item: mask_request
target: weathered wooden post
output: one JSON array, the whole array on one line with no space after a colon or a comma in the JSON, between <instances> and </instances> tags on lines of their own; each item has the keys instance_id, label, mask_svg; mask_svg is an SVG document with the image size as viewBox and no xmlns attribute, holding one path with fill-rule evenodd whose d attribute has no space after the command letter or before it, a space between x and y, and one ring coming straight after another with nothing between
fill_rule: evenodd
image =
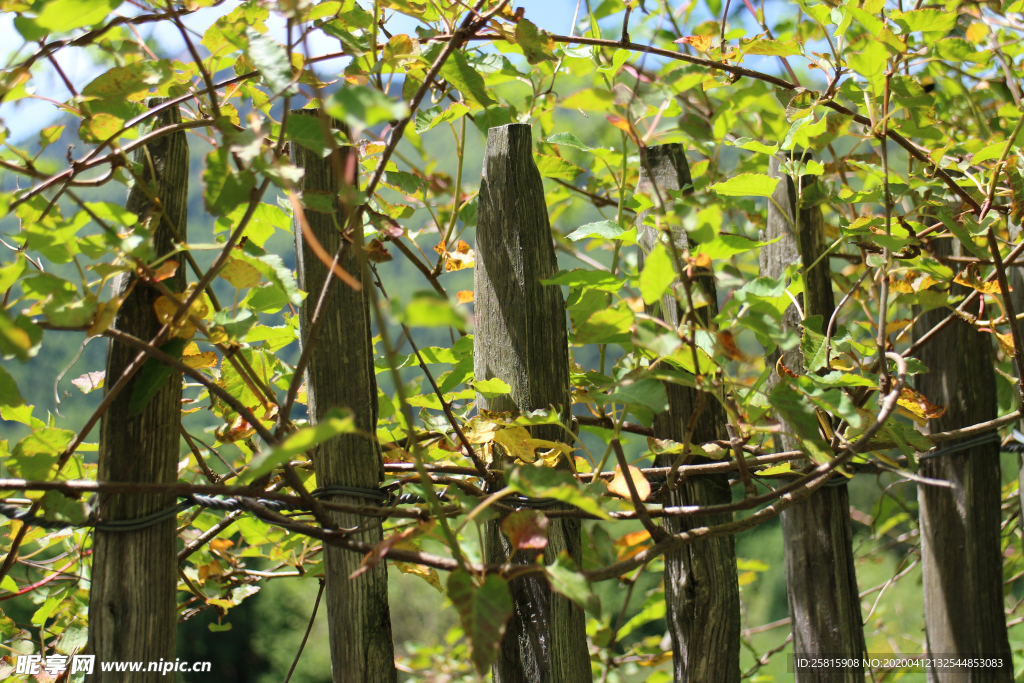
<instances>
[{"instance_id":1,"label":"weathered wooden post","mask_svg":"<svg viewBox=\"0 0 1024 683\"><path fill-rule=\"evenodd\" d=\"M142 661L173 660L175 655L177 562L176 557L176 516L172 513L147 526L145 518L173 509L177 499L173 495L147 494L105 494L98 497L102 521L141 520L135 530L95 530L89 610L89 651L100 661ZM106 482L168 483L176 481L180 449L182 374L176 371L138 414L131 414L132 397L144 373L136 373L110 405L101 422L98 478ZM185 131L170 134L137 151L134 157L143 164L142 180L148 187L148 192L137 186L130 191L126 208L148 222L158 256L174 250L174 238L160 214L161 210L182 238L186 238L189 154ZM156 336L162 326L155 316L153 304L160 295L156 289L139 283L122 302L113 327L147 341ZM108 391L138 354L136 348L111 340L105 373ZM95 666L94 680L102 682L156 683L164 678L159 672L105 673ZM157 116L157 127L181 122L176 106ZM119 277L114 289L122 294L134 285L135 275L126 274ZM185 283L184 268L179 268L176 275L164 283L183 291ZM159 199L161 206L154 208L150 193ZM154 98L148 104L155 107L164 100Z\"/></svg>"},{"instance_id":2,"label":"weathered wooden post","mask_svg":"<svg viewBox=\"0 0 1024 683\"><path fill-rule=\"evenodd\" d=\"M370 283L360 276L364 272L361 260L362 234L354 235L339 265L363 281L362 292L338 282L323 305L320 329L310 354L306 377L310 420L315 423L330 409L341 407L351 411L359 430L375 434L377 418L377 391L373 364L372 337L368 292ZM352 580L348 577L360 566L360 555L329 545L325 549L326 590L333 677L334 683L392 683L397 680L388 599L386 561ZM383 459L378 445L364 436L344 433L314 449L313 459L319 487L334 485L376 490L383 479ZM347 223L337 202L343 179L337 175L331 158L293 143L291 147L292 162L305 171L301 186L302 192L316 192L333 198L336 214L332 215L307 210L305 214L311 232L329 254L334 254L345 239L336 226ZM309 333L315 308L329 269L314 253L303 236L303 229L297 217L294 224L299 288L309 293L301 308L300 323L303 345ZM337 527L361 527L355 538L374 545L384 538L381 521L334 511L328 512ZM363 496L333 495L329 499L353 505L374 504ZM333 150L332 154L341 156L337 168L344 169L348 148ZM316 110L292 110L291 115L319 116Z\"/></svg>"},{"instance_id":3,"label":"weathered wooden post","mask_svg":"<svg viewBox=\"0 0 1024 683\"><path fill-rule=\"evenodd\" d=\"M739 682L740 608L734 537L721 536L690 544L667 554L665 561L666 610L673 647L674 679L676 683L721 682ZM692 183L682 144L668 144L647 148L645 163L640 167L640 190L677 191ZM653 428L657 438L683 442L687 425L698 401L696 388L665 382L669 409L655 417ZM726 475L703 475L684 478L671 497L671 505L708 505L729 504L732 499ZM727 437L725 432L726 416L716 398L707 397L695 424L692 442L697 444ZM699 526L710 526L732 521L732 514L699 517L670 517L665 519L665 530L674 534ZM637 216L639 269L661 236L656 229L642 224L649 212L643 212ZM657 316L677 328L682 314L678 301L672 295L665 295L660 303L645 307L648 314ZM713 274L706 271L695 279L710 304L697 312L705 322L718 312ZM689 247L686 233L681 231L674 236L677 247L682 251ZM672 465L675 455L663 455L656 458L655 466L666 467Z\"/></svg>"},{"instance_id":4,"label":"weathered wooden post","mask_svg":"<svg viewBox=\"0 0 1024 683\"><path fill-rule=\"evenodd\" d=\"M865 649L860 602L854 564L847 484L834 485L830 483L799 504L784 510L781 521L785 550L788 600L794 640L793 652L806 656L826 655L850 657L859 661ZM795 183L781 168L780 160L774 156L769 163L769 175L782 179L769 202L765 241L781 236L779 241L761 248L760 275L776 279L784 278L787 266L801 263L804 276L804 293L800 296L805 316L823 316L822 332L828 324L835 307L828 257L819 259L826 249L823 216L820 207L799 207L800 201ZM863 666L841 669L796 669L796 681L860 683L863 679ZM800 373L805 366L799 345L781 355L784 366ZM799 331L803 323L796 306L790 306L784 313L783 328ZM781 433L776 447L782 450L800 449L799 439ZM805 191L815 182L813 175L800 178ZM774 367L780 355L777 349L766 361ZM779 379L773 371L768 386L769 391Z\"/></svg>"},{"instance_id":5,"label":"weathered wooden post","mask_svg":"<svg viewBox=\"0 0 1024 683\"><path fill-rule=\"evenodd\" d=\"M932 683L951 681L1010 682L1013 678L1003 602L1003 580L1000 535L1000 465L998 441L993 441L948 454L921 460L920 475L952 482L954 489L920 485L918 491L925 615L925 646L929 653L952 658L987 656L1004 658L1005 667L966 670L954 668L928 670L928 680ZM966 322L956 318L920 349L919 358L931 372L915 375L915 386L930 402L947 406L944 416L929 421L926 433L952 430L994 419L997 415L996 379L993 369L993 345L991 335L978 331ZM942 308L923 313L914 329L915 337L921 336L946 316ZM932 241L937 254L963 255L958 240L945 238ZM950 294L964 296L972 290L952 284Z\"/></svg>"},{"instance_id":6,"label":"weathered wooden post","mask_svg":"<svg viewBox=\"0 0 1024 683\"><path fill-rule=\"evenodd\" d=\"M525 411L556 406L567 425L571 410L568 348L564 302L559 287L541 285L539 280L555 276L557 269L541 177L533 161L531 126L524 124L511 124L489 129L483 167L476 236L474 357L476 379L500 378L511 386L511 394L490 399L477 394L477 406L484 411ZM590 683L592 679L583 611L561 595L552 593L544 578L524 577L509 582L515 608L493 669L494 683ZM550 525L550 541L543 555L550 562L564 549L579 563L581 555L581 522L574 519L554 519ZM485 531L485 556L488 563L505 563L511 550L496 521L490 521ZM535 438L564 441L567 435L558 427L532 427ZM512 562L531 563L537 555L519 551Z\"/></svg>"}]
</instances>

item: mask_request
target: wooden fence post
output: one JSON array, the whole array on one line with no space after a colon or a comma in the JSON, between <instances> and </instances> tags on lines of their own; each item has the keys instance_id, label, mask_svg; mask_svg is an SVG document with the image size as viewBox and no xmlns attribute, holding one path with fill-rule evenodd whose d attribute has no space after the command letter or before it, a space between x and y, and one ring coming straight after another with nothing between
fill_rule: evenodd
<instances>
[{"instance_id":1,"label":"wooden fence post","mask_svg":"<svg viewBox=\"0 0 1024 683\"><path fill-rule=\"evenodd\" d=\"M315 424L329 409L341 407L352 411L357 428L372 435L377 429L377 390L373 363L372 336L368 292L371 284L362 277L362 236L360 232L345 251L340 266L363 281L362 292L337 282L321 311L322 323L310 355L306 376L309 418ZM397 680L389 609L386 561L353 580L348 577L360 566L361 556L334 546L324 546L326 591L333 678L334 683L392 683ZM383 478L383 460L378 444L358 434L342 434L316 448L312 454L319 487L336 485L377 490ZM307 210L305 214L310 230L328 254L334 254L344 239L337 226L346 224L337 200L343 179L337 176L332 159L292 142L291 151L293 163L305 171L300 190L333 198L337 213L333 215ZM304 345L309 334L311 319L329 270L303 238L303 228L297 217L294 223L299 288L309 293L300 310L300 327ZM361 527L355 538L373 545L383 540L382 521L332 510L329 514L337 527ZM333 495L331 500L352 505L367 505L373 502L359 496ZM351 148L342 148L331 153L340 156L338 167L344 170ZM291 115L320 116L317 110L292 110Z\"/></svg>"},{"instance_id":2,"label":"wooden fence post","mask_svg":"<svg viewBox=\"0 0 1024 683\"><path fill-rule=\"evenodd\" d=\"M176 557L176 516L172 515L135 531L95 530L89 610L89 651L100 661L142 661L173 660L175 655L177 566ZM170 483L176 481L180 447L182 374L176 371L138 414L132 414L133 393L146 374L144 370L135 374L102 416L98 478L106 482ZM182 238L186 237L189 153L185 131L163 137L136 152L135 159L143 164L141 183L148 185L148 192L137 185L131 191L125 207L149 223L158 256L173 251L175 241L164 220L169 220ZM113 327L142 339L151 340L162 327L154 313L153 304L160 295L155 288L138 283L121 304ZM174 508L175 495L148 494L100 494L99 505L102 521L139 519ZM134 347L110 340L106 369L106 388L112 386L139 353ZM97 664L93 680L104 682L158 683L164 679L160 672L105 674ZM157 127L181 122L177 106L157 116ZM121 295L135 284L135 275L124 274L115 282L115 290ZM183 291L185 283L184 268L179 267L176 275L163 283ZM154 208L150 193L158 197L162 208ZM152 99L149 106L160 104L163 99Z\"/></svg>"},{"instance_id":3,"label":"wooden fence post","mask_svg":"<svg viewBox=\"0 0 1024 683\"><path fill-rule=\"evenodd\" d=\"M489 129L483 166L476 237L474 358L476 379L500 378L511 386L511 394L490 399L477 395L479 410L524 411L557 406L566 425L571 409L568 348L564 302L559 287L541 285L539 280L555 276L557 269L541 177L533 160L531 126L524 124L511 124ZM590 683L592 678L583 611L563 596L552 592L544 578L524 577L509 582L515 608L493 669L494 683ZM550 562L564 549L579 564L582 548L580 520L553 519L544 558ZM488 563L505 563L511 550L496 521L490 521L485 531L485 556ZM534 437L565 442L566 434L557 426L532 427ZM520 551L511 560L517 563L531 563L537 555Z\"/></svg>"},{"instance_id":4,"label":"wooden fence post","mask_svg":"<svg viewBox=\"0 0 1024 683\"><path fill-rule=\"evenodd\" d=\"M947 455L922 460L919 473L925 477L950 481L957 487L953 489L919 485L918 492L925 615L925 646L930 654L952 657L991 656L1002 657L1008 666L1001 668L974 669L966 679L962 669L935 669L928 671L929 683L968 680L974 682L1010 682L1013 677L1003 601L1003 577L1000 538L1001 513L1000 508L1001 473L998 442L990 442ZM933 403L947 406L944 416L929 421L926 432L953 430L997 417L996 379L993 369L993 343L990 335L976 330L968 323L956 318L919 351L919 358L931 372L915 375L915 387ZM949 313L942 308L925 312L914 327L915 338L926 332ZM961 245L955 239L945 238L932 241L936 253L961 256ZM972 291L964 287L952 284L950 294L963 296Z\"/></svg>"},{"instance_id":5,"label":"wooden fence post","mask_svg":"<svg viewBox=\"0 0 1024 683\"><path fill-rule=\"evenodd\" d=\"M734 537L727 535L696 542L667 553L665 560L666 609L673 646L674 681L678 683L721 682L739 682L740 626L740 607ZM674 143L646 148L646 164L641 165L639 184L641 190L677 191L690 184L691 180L683 145ZM669 409L655 417L653 427L656 437L681 442L685 439L685 429L698 401L696 388L665 382ZM685 477L671 497L671 505L710 505L729 504L732 500L729 482L724 474ZM708 396L695 425L692 441L697 444L726 437L724 410L715 398ZM701 517L667 517L664 522L667 532L674 534L696 527L732 522L731 513ZM655 228L642 224L649 211L637 216L638 242L638 267L642 269L645 256L653 249L659 236ZM678 300L667 294L661 303L646 307L648 314L660 317L673 326L678 326L681 314ZM705 322L718 312L713 274L706 272L695 280L711 305L698 311ZM675 235L676 246L682 251L689 247L685 231ZM671 466L675 455L656 457L655 467Z\"/></svg>"},{"instance_id":6,"label":"wooden fence post","mask_svg":"<svg viewBox=\"0 0 1024 683\"><path fill-rule=\"evenodd\" d=\"M865 650L862 616L854 563L848 489L835 475L830 485L821 488L804 501L784 511L781 517L785 554L788 599L794 641L793 652L811 657L828 654L854 658L859 662ZM799 200L794 182L781 168L780 159L771 157L768 175L782 179L769 202L765 241L781 236L777 243L763 247L760 256L760 275L781 280L790 264L801 264L805 274L804 293L800 296L805 316L822 316L823 333L835 308L828 257L820 259L815 267L807 270L826 250L822 210L816 206L798 209ZM862 665L843 669L796 669L796 681L862 683L864 675ZM802 372L804 367L800 345L781 354L783 363L794 372ZM803 323L795 305L784 312L783 324L786 329L799 331ZM799 439L781 433L776 447L782 450L794 450L800 447ZM805 190L815 182L812 175L800 179ZM767 360L773 368L780 355L777 349ZM772 372L768 390L777 383L778 377Z\"/></svg>"}]
</instances>

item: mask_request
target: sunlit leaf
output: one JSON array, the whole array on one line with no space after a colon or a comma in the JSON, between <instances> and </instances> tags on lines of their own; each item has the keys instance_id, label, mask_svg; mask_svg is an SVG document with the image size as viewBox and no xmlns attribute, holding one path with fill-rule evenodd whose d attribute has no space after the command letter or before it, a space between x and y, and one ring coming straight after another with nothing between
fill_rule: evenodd
<instances>
[{"instance_id":1,"label":"sunlit leaf","mask_svg":"<svg viewBox=\"0 0 1024 683\"><path fill-rule=\"evenodd\" d=\"M626 479L626 474L622 471L620 466L616 464L614 477L608 484L608 492L631 501L631 496L628 483ZM650 484L639 469L632 466L628 466L629 476L637 490L638 497L643 502L650 496L651 490Z\"/></svg>"}]
</instances>

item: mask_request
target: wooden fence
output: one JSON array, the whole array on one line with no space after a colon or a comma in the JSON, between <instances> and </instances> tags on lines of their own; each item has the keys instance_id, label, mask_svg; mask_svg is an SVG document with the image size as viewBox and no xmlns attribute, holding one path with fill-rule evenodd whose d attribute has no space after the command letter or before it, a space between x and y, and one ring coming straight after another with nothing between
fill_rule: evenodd
<instances>
[{"instance_id":1,"label":"wooden fence","mask_svg":"<svg viewBox=\"0 0 1024 683\"><path fill-rule=\"evenodd\" d=\"M489 129L482 173L475 251L475 375L478 380L502 379L512 390L507 396L476 398L479 410L524 411L555 406L565 424L572 422L565 304L559 287L540 283L558 272L541 177L533 161L531 128L523 123ZM293 144L292 161L305 172L299 191L334 197L334 214L297 209L294 226L299 285L310 294L301 308L301 327L310 420L315 424L338 406L350 410L359 429L373 434L377 417L377 390L373 364L370 281L360 228L344 236L336 227L348 223L345 206L338 203L350 164L343 148L324 156ZM920 488L928 646L935 652L1010 654L1002 612L998 448L990 445L924 462L921 474L957 482L957 489ZM847 486L825 486L782 514L789 605L796 653L858 657L864 653L863 610L855 575ZM173 659L177 568L173 518L139 531L97 530L90 608L90 649L103 660ZM740 609L734 537L722 534L670 550L665 565L667 616L677 683L739 682ZM493 680L502 683L580 683L593 680L583 609L551 589L543 575L533 574L510 581L514 610L493 669ZM389 615L386 562L362 569L358 554L326 543L326 599L335 682L397 681ZM784 179L770 202L765 239L780 239L762 249L761 276L784 280L791 263L803 266L803 295L784 314L784 324L795 332L808 323L827 331L836 311L820 212L801 203L814 178L794 182L779 159L773 159L770 174ZM100 481L158 483L176 480L182 376L172 378L140 411L130 389L111 401L102 424ZM921 358L936 371L918 378L918 388L951 407L939 428L955 428L995 418L990 340L955 321ZM132 191L127 208L151 222L159 253L185 237L188 149L182 130L143 150L145 182ZM385 476L378 444L351 433L318 445L312 456L323 500L366 506L365 491L377 489ZM731 439L731 425L723 404L728 398L709 385L693 388L667 383L668 409L654 418L653 437L696 443ZM692 182L682 147L668 144L643 151L639 188L655 196L684 189ZM140 338L178 344L150 313L160 292L125 277L120 291L131 290L118 315L115 328ZM690 324L713 327L718 302L712 273L699 269L679 287L696 288L710 305L694 311L684 310L672 296L646 310L676 328ZM728 506L734 498L725 472L689 475L676 482L669 472L670 505ZM170 507L169 495L111 494L102 498L104 520L137 520ZM578 566L581 561L581 519L553 515L545 563L563 554ZM313 506L313 511L329 529L356 528L351 537L371 547L382 540L382 520ZM538 553L512 549L497 520L487 522L483 551L488 564L533 564ZM694 247L683 233L657 231L644 212L637 216L639 265L659 242L677 254ZM160 364L131 347L112 343L106 377L158 371ZM657 538L732 521L730 512L702 516L670 516L651 532ZM797 670L799 681L863 681L864 669L855 666L840 670ZM338 265L362 283L362 287L326 287L332 271L315 252L339 253ZM770 362L800 372L805 366L799 347L767 355ZM533 437L568 443L571 439L559 426L532 427ZM800 443L784 435L775 442L779 449L798 450ZM1008 680L1005 669L972 680ZM499 451L492 468L502 470L511 461ZM925 313L919 325L930 330L936 317ZM655 466L670 467L676 458L660 456ZM320 117L317 111L303 110L290 115ZM175 281L179 292L186 282L180 270ZM160 675L132 678L149 683Z\"/></svg>"}]
</instances>

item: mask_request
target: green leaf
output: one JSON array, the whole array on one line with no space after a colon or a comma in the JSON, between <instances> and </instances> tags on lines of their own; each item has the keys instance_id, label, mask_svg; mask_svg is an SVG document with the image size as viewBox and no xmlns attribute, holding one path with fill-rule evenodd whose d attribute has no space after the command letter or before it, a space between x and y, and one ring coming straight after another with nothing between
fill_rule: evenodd
<instances>
[{"instance_id":1,"label":"green leaf","mask_svg":"<svg viewBox=\"0 0 1024 683\"><path fill-rule=\"evenodd\" d=\"M257 270L267 280L286 294L289 302L296 306L301 305L303 297L298 288L293 271L286 266L279 255L271 253L256 257L243 253L236 253L234 258L245 262Z\"/></svg>"},{"instance_id":2,"label":"green leaf","mask_svg":"<svg viewBox=\"0 0 1024 683\"><path fill-rule=\"evenodd\" d=\"M495 103L488 95L483 77L470 65L462 51L457 50L451 54L440 71L442 77L457 88L466 98L484 107L489 107Z\"/></svg>"},{"instance_id":3,"label":"green leaf","mask_svg":"<svg viewBox=\"0 0 1024 683\"><path fill-rule=\"evenodd\" d=\"M53 0L44 5L34 23L37 28L50 33L57 33L95 24L104 20L106 16L121 4L121 0Z\"/></svg>"},{"instance_id":4,"label":"green leaf","mask_svg":"<svg viewBox=\"0 0 1024 683\"><path fill-rule=\"evenodd\" d=\"M96 217L101 220L109 226L116 228L118 226L130 227L134 225L138 222L138 216L134 213L119 205L107 202L88 202L83 205Z\"/></svg>"},{"instance_id":5,"label":"green leaf","mask_svg":"<svg viewBox=\"0 0 1024 683\"><path fill-rule=\"evenodd\" d=\"M42 627L49 618L60 606L63 597L58 593L47 598L43 604L31 617L31 623Z\"/></svg>"},{"instance_id":6,"label":"green leaf","mask_svg":"<svg viewBox=\"0 0 1024 683\"><path fill-rule=\"evenodd\" d=\"M43 330L36 325L25 315L19 315L17 319L11 320L5 311L0 310L0 353L5 359L16 358L22 362L26 362L37 355L40 346Z\"/></svg>"},{"instance_id":7,"label":"green leaf","mask_svg":"<svg viewBox=\"0 0 1024 683\"><path fill-rule=\"evenodd\" d=\"M89 508L85 501L67 497L57 491L46 491L42 499L42 509L46 519L57 521L65 521L76 525L84 523L89 515Z\"/></svg>"},{"instance_id":8,"label":"green leaf","mask_svg":"<svg viewBox=\"0 0 1024 683\"><path fill-rule=\"evenodd\" d=\"M570 183L573 180L579 175L584 172L584 169L561 157L534 153L534 160L542 177L548 177L560 179Z\"/></svg>"},{"instance_id":9,"label":"green leaf","mask_svg":"<svg viewBox=\"0 0 1024 683\"><path fill-rule=\"evenodd\" d=\"M640 274L639 285L641 296L646 304L652 305L660 300L676 278L672 260L667 248L659 241L649 255L645 258L643 269Z\"/></svg>"},{"instance_id":10,"label":"green leaf","mask_svg":"<svg viewBox=\"0 0 1024 683\"><path fill-rule=\"evenodd\" d=\"M875 84L883 77L888 57L888 52L880 42L870 40L860 51L854 52L848 57L848 64L858 73L866 78L869 83Z\"/></svg>"},{"instance_id":11,"label":"green leaf","mask_svg":"<svg viewBox=\"0 0 1024 683\"><path fill-rule=\"evenodd\" d=\"M508 486L521 495L530 497L555 499L573 506L604 519L610 519L609 515L601 509L597 496L604 492L604 487L599 484L583 487L568 472L547 467L521 466L514 469L508 480Z\"/></svg>"},{"instance_id":12,"label":"green leaf","mask_svg":"<svg viewBox=\"0 0 1024 683\"><path fill-rule=\"evenodd\" d=\"M297 115L288 116L287 126L287 136L291 141L309 149L324 157L329 146L323 123L317 116Z\"/></svg>"},{"instance_id":13,"label":"green leaf","mask_svg":"<svg viewBox=\"0 0 1024 683\"><path fill-rule=\"evenodd\" d=\"M19 277L24 273L26 264L24 253L18 252L14 261L6 264L0 267L0 292L5 292L12 287Z\"/></svg>"},{"instance_id":14,"label":"green leaf","mask_svg":"<svg viewBox=\"0 0 1024 683\"><path fill-rule=\"evenodd\" d=\"M636 231L634 227L624 230L613 221L606 220L593 223L585 224L566 236L570 241L577 241L588 238L594 238L615 239L631 244L636 243Z\"/></svg>"},{"instance_id":15,"label":"green leaf","mask_svg":"<svg viewBox=\"0 0 1024 683\"><path fill-rule=\"evenodd\" d=\"M257 325L249 330L246 336L246 342L251 345L261 342L265 342L270 351L275 352L296 341L297 337L295 328L288 325L278 326L273 326Z\"/></svg>"},{"instance_id":16,"label":"green leaf","mask_svg":"<svg viewBox=\"0 0 1024 683\"><path fill-rule=\"evenodd\" d=\"M666 603L664 593L659 592L655 592L648 596L643 605L640 612L630 619L617 630L617 638L620 642L627 636L638 628L647 624L664 618L666 614Z\"/></svg>"},{"instance_id":17,"label":"green leaf","mask_svg":"<svg viewBox=\"0 0 1024 683\"><path fill-rule=\"evenodd\" d=\"M420 110L416 112L415 119L415 129L416 133L421 134L430 130L440 124L457 120L470 111L470 108L460 102L453 102L448 108L443 110L438 106L425 110Z\"/></svg>"},{"instance_id":18,"label":"green leaf","mask_svg":"<svg viewBox=\"0 0 1024 683\"><path fill-rule=\"evenodd\" d=\"M499 378L493 378L486 380L478 380L473 382L474 388L485 398L492 398L511 393L511 387L504 381Z\"/></svg>"},{"instance_id":19,"label":"green leaf","mask_svg":"<svg viewBox=\"0 0 1024 683\"><path fill-rule=\"evenodd\" d=\"M393 309L397 317L410 327L452 327L463 332L466 328L466 321L447 299L439 296L432 292L422 292L415 295L403 309L396 302Z\"/></svg>"},{"instance_id":20,"label":"green leaf","mask_svg":"<svg viewBox=\"0 0 1024 683\"><path fill-rule=\"evenodd\" d=\"M470 643L470 657L481 675L488 671L494 663L508 621L513 613L513 603L506 581L494 573L488 574L480 586L476 585L474 577L460 568L450 574L447 585L449 597L459 614L461 623Z\"/></svg>"},{"instance_id":21,"label":"green leaf","mask_svg":"<svg viewBox=\"0 0 1024 683\"><path fill-rule=\"evenodd\" d=\"M136 416L140 414L177 370L165 365L155 358L148 358L143 365L138 376L135 380L129 405L129 416ZM174 339L160 346L160 350L176 359L180 360L188 340L182 339Z\"/></svg>"},{"instance_id":22,"label":"green leaf","mask_svg":"<svg viewBox=\"0 0 1024 683\"><path fill-rule=\"evenodd\" d=\"M630 50L622 49L617 49L613 55L612 62L611 64L603 65L598 68L598 71L603 72L609 72L612 74L617 74L622 65L629 59L632 54Z\"/></svg>"},{"instance_id":23,"label":"green leaf","mask_svg":"<svg viewBox=\"0 0 1024 683\"><path fill-rule=\"evenodd\" d=\"M325 107L328 115L345 122L353 131L353 135L358 135L358 131L382 123L403 118L408 115L408 109L404 102L394 100L372 87L347 85L338 90L327 100Z\"/></svg>"},{"instance_id":24,"label":"green leaf","mask_svg":"<svg viewBox=\"0 0 1024 683\"><path fill-rule=\"evenodd\" d=\"M813 405L806 395L794 389L789 381L780 381L769 395L769 401L786 422L791 431L799 437L801 449L816 463L821 464L827 462L831 459L829 448L820 437L818 420Z\"/></svg>"},{"instance_id":25,"label":"green leaf","mask_svg":"<svg viewBox=\"0 0 1024 683\"><path fill-rule=\"evenodd\" d=\"M52 427L42 427L37 429L16 444L10 457L5 463L8 471L13 476L35 481L45 481L53 478L56 473L56 463L62 453L76 436L74 432Z\"/></svg>"},{"instance_id":26,"label":"green leaf","mask_svg":"<svg viewBox=\"0 0 1024 683\"><path fill-rule=\"evenodd\" d=\"M56 649L58 653L70 656L82 651L86 646L88 638L88 630L86 626L75 625L67 628L60 636L56 645Z\"/></svg>"},{"instance_id":27,"label":"green leaf","mask_svg":"<svg viewBox=\"0 0 1024 683\"><path fill-rule=\"evenodd\" d=\"M762 196L767 197L771 196L781 179L771 177L764 174L746 173L740 174L722 182L712 185L710 189L723 196Z\"/></svg>"},{"instance_id":28,"label":"green leaf","mask_svg":"<svg viewBox=\"0 0 1024 683\"><path fill-rule=\"evenodd\" d=\"M828 365L826 338L821 331L823 316L817 315L806 318L803 325L803 334L801 340L801 347L804 358L804 364L807 372L812 373ZM790 369L797 371L796 367Z\"/></svg>"},{"instance_id":29,"label":"green leaf","mask_svg":"<svg viewBox=\"0 0 1024 683\"><path fill-rule=\"evenodd\" d=\"M726 141L726 144L739 148L771 155L775 154L779 150L779 145L768 146L761 142L750 138L742 137L732 142Z\"/></svg>"},{"instance_id":30,"label":"green leaf","mask_svg":"<svg viewBox=\"0 0 1024 683\"><path fill-rule=\"evenodd\" d=\"M541 284L550 285L563 285L573 287L583 287L605 291L618 291L623 285L623 280L607 271L603 271L580 269L575 269L570 271L561 271L553 278L546 280L541 280Z\"/></svg>"},{"instance_id":31,"label":"green leaf","mask_svg":"<svg viewBox=\"0 0 1024 683\"><path fill-rule=\"evenodd\" d=\"M943 12L937 9L919 9L902 13L896 12L889 16L906 31L913 32L930 32L939 31L946 33L952 30L956 24L957 18L957 12Z\"/></svg>"},{"instance_id":32,"label":"green leaf","mask_svg":"<svg viewBox=\"0 0 1024 683\"><path fill-rule=\"evenodd\" d=\"M728 259L737 254L771 244L779 240L781 236L766 242L756 241L740 235L720 234L711 241L699 245L698 252L706 255L713 260L723 260Z\"/></svg>"},{"instance_id":33,"label":"green leaf","mask_svg":"<svg viewBox=\"0 0 1024 683\"><path fill-rule=\"evenodd\" d=\"M241 308L236 311L230 307L219 311L213 316L213 323L218 326L222 327L231 340L240 341L245 340L246 334L249 329L258 322L258 318L251 309ZM251 302L251 298L247 297L247 301Z\"/></svg>"},{"instance_id":34,"label":"green leaf","mask_svg":"<svg viewBox=\"0 0 1024 683\"><path fill-rule=\"evenodd\" d=\"M584 152L607 151L603 148L593 148L586 145L582 142L573 134L566 132L561 132L548 137L545 142L552 144L571 147Z\"/></svg>"},{"instance_id":35,"label":"green leaf","mask_svg":"<svg viewBox=\"0 0 1024 683\"><path fill-rule=\"evenodd\" d=\"M166 60L153 61L147 60L112 68L97 77L83 88L82 95L113 101L126 98L131 95L158 87L171 80L173 73L170 63Z\"/></svg>"},{"instance_id":36,"label":"green leaf","mask_svg":"<svg viewBox=\"0 0 1024 683\"><path fill-rule=\"evenodd\" d=\"M297 84L292 84L292 66L285 48L266 34L261 34L250 27L245 30L249 42L245 53L257 68L272 93L272 97L296 95L299 91Z\"/></svg>"},{"instance_id":37,"label":"green leaf","mask_svg":"<svg viewBox=\"0 0 1024 683\"><path fill-rule=\"evenodd\" d=\"M767 39L761 39L744 44L741 42L741 49L744 54L749 55L759 55L785 57L790 56L802 54L802 47L795 39L790 41L785 42Z\"/></svg>"},{"instance_id":38,"label":"green leaf","mask_svg":"<svg viewBox=\"0 0 1024 683\"><path fill-rule=\"evenodd\" d=\"M611 110L614 104L614 97L610 91L598 89L584 89L577 92L564 99L559 101L559 106L565 109L595 112L607 112Z\"/></svg>"},{"instance_id":39,"label":"green leaf","mask_svg":"<svg viewBox=\"0 0 1024 683\"><path fill-rule=\"evenodd\" d=\"M582 345L594 343L615 343L628 342L630 338L630 331L634 318L633 312L625 308L619 309L602 309L595 312L588 318L584 324L579 326L576 332L573 343L577 345Z\"/></svg>"},{"instance_id":40,"label":"green leaf","mask_svg":"<svg viewBox=\"0 0 1024 683\"><path fill-rule=\"evenodd\" d=\"M666 391L662 382L654 379L645 378L631 383L618 386L615 391L599 398L599 402L604 403L613 402L636 406L641 406L650 410L655 413L659 413L669 408Z\"/></svg>"},{"instance_id":41,"label":"green leaf","mask_svg":"<svg viewBox=\"0 0 1024 683\"><path fill-rule=\"evenodd\" d=\"M243 481L250 482L270 472L279 465L307 452L318 445L338 435L357 432L352 415L338 408L331 408L316 425L303 428L294 433L278 446L268 451L263 451L255 456L243 477Z\"/></svg>"},{"instance_id":42,"label":"green leaf","mask_svg":"<svg viewBox=\"0 0 1024 683\"><path fill-rule=\"evenodd\" d=\"M17 407L24 405L24 401L19 391L17 384L11 375L0 365L0 406L11 407Z\"/></svg>"},{"instance_id":43,"label":"green leaf","mask_svg":"<svg viewBox=\"0 0 1024 683\"><path fill-rule=\"evenodd\" d=\"M205 185L204 200L208 212L217 215L226 215L242 203L249 201L251 192L255 185L255 178L251 172L238 172L231 166L230 151L223 146L207 154L206 160L207 164L202 176Z\"/></svg>"},{"instance_id":44,"label":"green leaf","mask_svg":"<svg viewBox=\"0 0 1024 683\"><path fill-rule=\"evenodd\" d=\"M552 590L568 598L577 605L595 616L600 617L601 613L601 607L599 598L593 591L590 584L584 576L578 572L574 562L567 552L563 550L556 558L553 564L545 566L545 572L551 586Z\"/></svg>"},{"instance_id":45,"label":"green leaf","mask_svg":"<svg viewBox=\"0 0 1024 683\"><path fill-rule=\"evenodd\" d=\"M521 19L516 23L515 34L516 42L520 47L531 65L546 61L554 61L555 57L553 53L554 43L546 32L540 31L535 24L526 19Z\"/></svg>"},{"instance_id":46,"label":"green leaf","mask_svg":"<svg viewBox=\"0 0 1024 683\"><path fill-rule=\"evenodd\" d=\"M221 377L219 383L226 392L248 408L254 408L262 403L260 396L254 393L247 382L238 372L232 363L221 361ZM275 358L267 352L250 348L243 348L238 351L253 369L255 376L260 377L271 377L274 373Z\"/></svg>"}]
</instances>

